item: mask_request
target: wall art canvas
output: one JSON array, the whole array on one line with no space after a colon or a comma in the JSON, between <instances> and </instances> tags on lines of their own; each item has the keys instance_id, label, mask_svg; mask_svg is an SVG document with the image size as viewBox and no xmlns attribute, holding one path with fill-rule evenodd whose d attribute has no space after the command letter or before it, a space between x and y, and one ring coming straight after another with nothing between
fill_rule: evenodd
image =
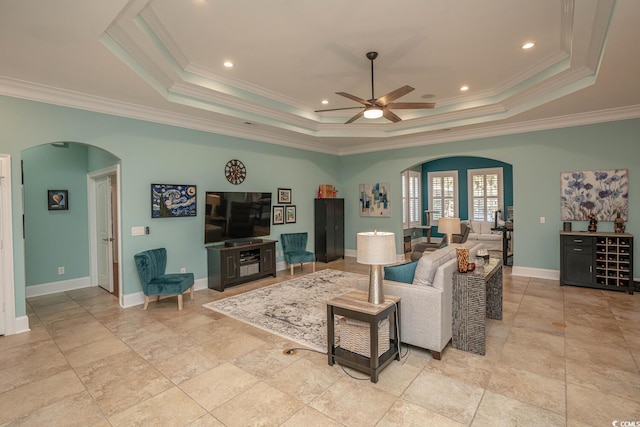
<instances>
[{"instance_id":1,"label":"wall art canvas","mask_svg":"<svg viewBox=\"0 0 640 427\"><path fill-rule=\"evenodd\" d=\"M375 183L373 184L359 184L360 204L360 216L369 217L391 217L390 194L390 183Z\"/></svg>"},{"instance_id":2,"label":"wall art canvas","mask_svg":"<svg viewBox=\"0 0 640 427\"><path fill-rule=\"evenodd\" d=\"M152 218L179 217L183 217L196 216L197 203L196 202L196 185L151 184L152 212Z\"/></svg>"},{"instance_id":3,"label":"wall art canvas","mask_svg":"<svg viewBox=\"0 0 640 427\"><path fill-rule=\"evenodd\" d=\"M69 210L68 199L68 190L48 190L48 210Z\"/></svg>"},{"instance_id":4,"label":"wall art canvas","mask_svg":"<svg viewBox=\"0 0 640 427\"><path fill-rule=\"evenodd\" d=\"M593 213L597 221L614 221L618 212L624 221L628 221L628 169L612 169L610 170L578 171L561 173L561 220L587 221L589 215Z\"/></svg>"}]
</instances>

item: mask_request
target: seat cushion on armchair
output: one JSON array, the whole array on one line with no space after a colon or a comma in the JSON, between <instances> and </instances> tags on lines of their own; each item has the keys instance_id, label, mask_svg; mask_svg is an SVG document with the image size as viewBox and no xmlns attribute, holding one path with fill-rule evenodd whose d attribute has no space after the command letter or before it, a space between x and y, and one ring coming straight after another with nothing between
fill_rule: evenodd
<instances>
[{"instance_id":1,"label":"seat cushion on armchair","mask_svg":"<svg viewBox=\"0 0 640 427\"><path fill-rule=\"evenodd\" d=\"M290 264L294 264L310 262L315 262L315 255L313 252L305 251L289 251L284 253L286 259Z\"/></svg>"},{"instance_id":2,"label":"seat cushion on armchair","mask_svg":"<svg viewBox=\"0 0 640 427\"><path fill-rule=\"evenodd\" d=\"M417 260L412 262L406 263L398 265L388 266L384 266L384 279L399 282L411 284L413 282L417 265L418 264Z\"/></svg>"},{"instance_id":3,"label":"seat cushion on armchair","mask_svg":"<svg viewBox=\"0 0 640 427\"><path fill-rule=\"evenodd\" d=\"M183 293L194 284L194 273L176 273L174 274L166 274L151 279L147 285L144 293L147 295L178 295Z\"/></svg>"}]
</instances>

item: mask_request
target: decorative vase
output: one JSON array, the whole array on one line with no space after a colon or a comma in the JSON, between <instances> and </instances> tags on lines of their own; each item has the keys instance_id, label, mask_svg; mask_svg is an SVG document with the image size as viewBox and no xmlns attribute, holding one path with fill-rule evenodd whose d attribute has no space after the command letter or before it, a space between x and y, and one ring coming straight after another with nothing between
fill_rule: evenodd
<instances>
[{"instance_id":1,"label":"decorative vase","mask_svg":"<svg viewBox=\"0 0 640 427\"><path fill-rule=\"evenodd\" d=\"M458 272L463 273L467 272L469 264L469 249L465 248L456 248L457 259L458 263Z\"/></svg>"}]
</instances>

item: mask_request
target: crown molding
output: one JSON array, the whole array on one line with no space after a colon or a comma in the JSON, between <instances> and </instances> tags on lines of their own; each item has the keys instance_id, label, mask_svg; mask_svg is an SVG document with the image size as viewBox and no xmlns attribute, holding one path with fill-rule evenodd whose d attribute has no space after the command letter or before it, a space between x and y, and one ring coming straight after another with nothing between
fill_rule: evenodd
<instances>
[{"instance_id":1,"label":"crown molding","mask_svg":"<svg viewBox=\"0 0 640 427\"><path fill-rule=\"evenodd\" d=\"M322 144L322 138L286 136L272 132L262 126L236 125L219 122L113 100L0 76L0 94L5 96L139 120L213 133L310 151L341 156L459 141L584 125L623 120L640 118L640 104L611 109L562 116L504 125L491 125L476 129L462 130L416 135L380 138L380 141L371 142L348 148L335 148Z\"/></svg>"}]
</instances>

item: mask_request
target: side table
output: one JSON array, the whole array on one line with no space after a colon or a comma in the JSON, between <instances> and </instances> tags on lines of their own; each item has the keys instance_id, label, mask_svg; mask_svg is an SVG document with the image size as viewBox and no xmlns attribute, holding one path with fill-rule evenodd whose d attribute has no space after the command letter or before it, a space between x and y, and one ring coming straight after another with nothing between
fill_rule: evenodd
<instances>
[{"instance_id":1,"label":"side table","mask_svg":"<svg viewBox=\"0 0 640 427\"><path fill-rule=\"evenodd\" d=\"M463 273L453 272L453 302L452 313L453 317L452 334L452 347L458 349L484 355L486 351L485 344L485 318L502 320L502 260L495 258L490 258L488 263L471 272Z\"/></svg>"},{"instance_id":2,"label":"side table","mask_svg":"<svg viewBox=\"0 0 640 427\"><path fill-rule=\"evenodd\" d=\"M368 302L368 293L360 290L355 290L327 301L327 328L328 350L328 364L331 366L336 362L360 371L370 374L372 382L377 383L379 372L387 366L393 359L400 360L400 297L385 295L385 301L381 304L373 304ZM370 358L336 346L334 337L335 333L334 315L338 315L368 323L370 335ZM389 335L390 342L389 349L378 357L378 326L380 321L389 318L389 329L394 332Z\"/></svg>"}]
</instances>

